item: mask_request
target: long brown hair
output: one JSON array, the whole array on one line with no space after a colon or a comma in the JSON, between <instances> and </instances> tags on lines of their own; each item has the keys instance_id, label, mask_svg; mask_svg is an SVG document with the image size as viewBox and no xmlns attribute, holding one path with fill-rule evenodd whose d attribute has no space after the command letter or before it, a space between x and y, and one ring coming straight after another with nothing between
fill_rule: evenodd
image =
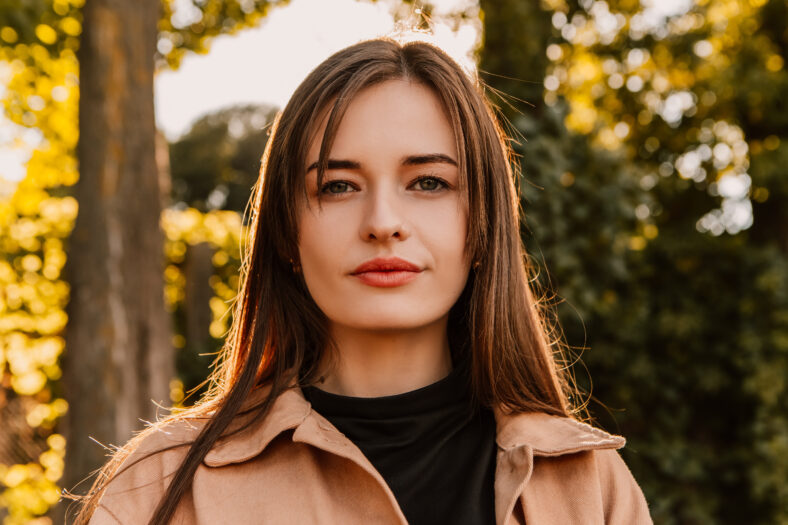
<instances>
[{"instance_id":1,"label":"long brown hair","mask_svg":"<svg viewBox=\"0 0 788 525\"><path fill-rule=\"evenodd\" d=\"M234 306L233 324L210 378L208 392L196 405L154 423L127 442L101 470L89 493L78 498L83 503L75 523L87 523L108 483L117 473L119 467L146 437L173 421L198 417L206 420L164 493L150 523L165 523L170 519L204 457L220 438L224 439L266 416L275 398L294 382L300 386L316 383L317 367L323 352L332 351L326 319L309 294L302 276L292 271L291 263L298 255L297 201L305 192L304 178L307 146L321 116L329 115L318 162L318 186L326 168L327 156L344 111L361 90L383 81L406 78L432 88L440 99L455 133L462 184L470 208L466 252L474 263L463 292L449 314L449 332L451 351L470 362L472 394L479 404L515 412L538 411L568 417L574 416L567 395L570 391L562 365L560 341L550 341L545 305L532 288L531 267L520 238L520 207L509 145L491 105L487 102L482 85L439 48L423 42L402 43L385 38L362 42L337 52L315 68L299 86L275 122L263 158L260 177L252 191L249 235L241 269L241 287ZM247 424L223 435L252 391L260 386L269 389L260 404L249 409L253 415Z\"/></svg>"}]
</instances>

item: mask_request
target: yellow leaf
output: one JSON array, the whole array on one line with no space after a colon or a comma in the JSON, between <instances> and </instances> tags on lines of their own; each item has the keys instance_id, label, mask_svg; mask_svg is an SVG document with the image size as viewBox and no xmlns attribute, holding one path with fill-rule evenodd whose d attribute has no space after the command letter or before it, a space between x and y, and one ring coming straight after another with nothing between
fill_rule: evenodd
<instances>
[{"instance_id":1,"label":"yellow leaf","mask_svg":"<svg viewBox=\"0 0 788 525\"><path fill-rule=\"evenodd\" d=\"M40 24L36 26L35 31L36 36L42 43L50 45L54 43L57 39L57 34L55 30L50 26L46 24Z\"/></svg>"},{"instance_id":2,"label":"yellow leaf","mask_svg":"<svg viewBox=\"0 0 788 525\"><path fill-rule=\"evenodd\" d=\"M71 36L79 36L82 31L82 27L79 21L72 17L67 17L60 21L60 26L63 31L67 34Z\"/></svg>"},{"instance_id":3,"label":"yellow leaf","mask_svg":"<svg viewBox=\"0 0 788 525\"><path fill-rule=\"evenodd\" d=\"M11 377L11 385L15 392L21 395L32 395L38 393L46 384L47 377L40 370L34 370L21 375L15 375Z\"/></svg>"},{"instance_id":4,"label":"yellow leaf","mask_svg":"<svg viewBox=\"0 0 788 525\"><path fill-rule=\"evenodd\" d=\"M18 33L12 28L7 26L0 29L0 39L7 43L12 44L17 42L18 38Z\"/></svg>"}]
</instances>

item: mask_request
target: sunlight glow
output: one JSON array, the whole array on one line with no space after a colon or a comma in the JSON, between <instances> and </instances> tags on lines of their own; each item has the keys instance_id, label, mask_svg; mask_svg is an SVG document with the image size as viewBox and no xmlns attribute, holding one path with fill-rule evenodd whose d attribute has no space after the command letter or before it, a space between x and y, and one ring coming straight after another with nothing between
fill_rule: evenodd
<instances>
[{"instance_id":1,"label":"sunlight glow","mask_svg":"<svg viewBox=\"0 0 788 525\"><path fill-rule=\"evenodd\" d=\"M179 70L159 72L155 81L155 104L157 124L169 140L177 139L201 115L230 105L250 103L269 104L281 108L302 79L320 62L336 51L361 40L391 34L404 28L395 23L394 10L401 9L400 2L382 0L374 3L355 0L293 0L285 6L273 9L258 27L215 38L207 55L190 55L185 58ZM444 49L467 69L474 69L473 52L479 41L478 28L473 21L461 24L456 29L440 21L440 16L474 4L468 0L443 0L435 3L433 35L419 35L420 39L431 40Z\"/></svg>"}]
</instances>

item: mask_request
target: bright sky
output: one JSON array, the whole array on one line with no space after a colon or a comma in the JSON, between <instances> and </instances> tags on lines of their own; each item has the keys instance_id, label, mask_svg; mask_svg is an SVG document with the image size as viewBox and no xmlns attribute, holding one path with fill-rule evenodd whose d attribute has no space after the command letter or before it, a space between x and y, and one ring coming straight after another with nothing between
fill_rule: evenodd
<instances>
[{"instance_id":1,"label":"bright sky","mask_svg":"<svg viewBox=\"0 0 788 525\"><path fill-rule=\"evenodd\" d=\"M379 1L375 3L352 0L292 0L287 6L273 10L259 27L214 39L209 55L188 55L177 71L165 71L156 76L155 97L157 125L171 141L183 133L196 118L207 112L238 103L269 103L281 108L298 85L311 70L331 54L360 40L388 34L396 28L390 10L391 2ZM462 26L456 34L444 25L437 24L434 31L437 42L457 59L472 67L469 57L477 41L477 33L472 25ZM442 12L469 3L463 0L442 0L437 2Z\"/></svg>"}]
</instances>

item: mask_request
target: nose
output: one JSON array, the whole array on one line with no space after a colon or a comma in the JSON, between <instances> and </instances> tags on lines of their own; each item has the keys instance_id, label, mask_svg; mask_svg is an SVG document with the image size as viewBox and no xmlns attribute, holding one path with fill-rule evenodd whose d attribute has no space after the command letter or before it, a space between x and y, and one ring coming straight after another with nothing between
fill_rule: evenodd
<instances>
[{"instance_id":1,"label":"nose","mask_svg":"<svg viewBox=\"0 0 788 525\"><path fill-rule=\"evenodd\" d=\"M384 242L390 239L405 240L410 234L401 200L398 196L396 189L382 185L369 194L369 199L365 208L359 234L364 241L377 241Z\"/></svg>"}]
</instances>

